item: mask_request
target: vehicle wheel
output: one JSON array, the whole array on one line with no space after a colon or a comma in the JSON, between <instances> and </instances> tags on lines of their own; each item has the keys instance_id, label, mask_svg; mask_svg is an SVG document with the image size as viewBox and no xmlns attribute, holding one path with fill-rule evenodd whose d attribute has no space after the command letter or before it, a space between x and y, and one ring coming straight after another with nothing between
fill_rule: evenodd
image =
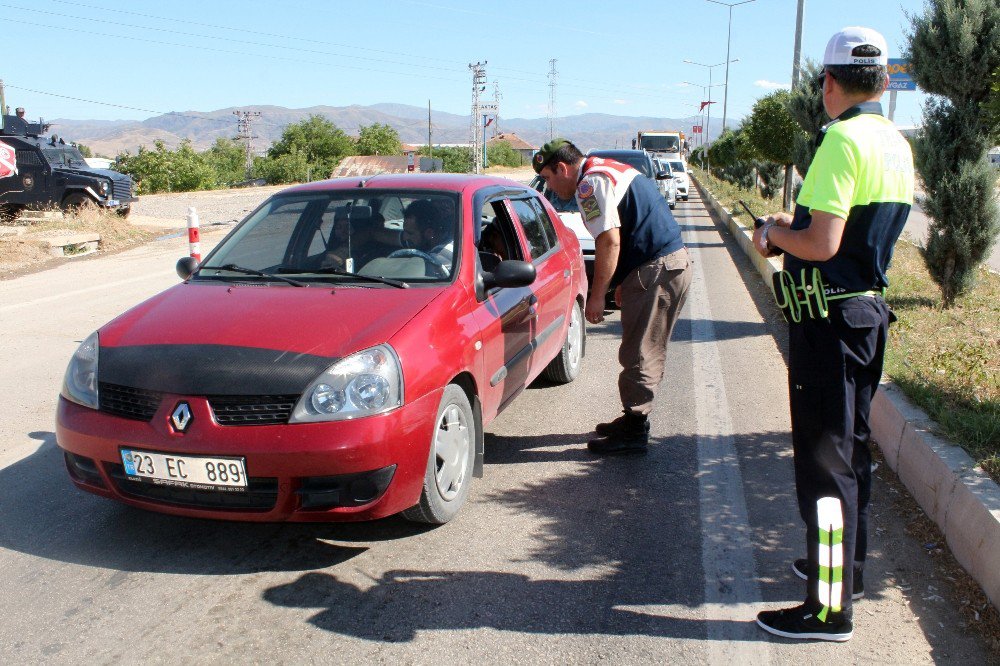
<instances>
[{"instance_id":1,"label":"vehicle wheel","mask_svg":"<svg viewBox=\"0 0 1000 666\"><path fill-rule=\"evenodd\" d=\"M116 213L119 217L123 218L127 218L130 213L130 206L123 206L116 209Z\"/></svg>"},{"instance_id":2,"label":"vehicle wheel","mask_svg":"<svg viewBox=\"0 0 1000 666\"><path fill-rule=\"evenodd\" d=\"M76 213L84 209L92 209L96 207L95 202L90 197L83 193L75 192L67 195L62 202L62 207L64 211L71 213Z\"/></svg>"},{"instance_id":3,"label":"vehicle wheel","mask_svg":"<svg viewBox=\"0 0 1000 666\"><path fill-rule=\"evenodd\" d=\"M546 368L543 372L543 376L550 381L561 383L568 383L573 381L579 374L581 366L585 336L582 314L579 303L575 303L571 311L569 324L565 340L560 352Z\"/></svg>"},{"instance_id":4,"label":"vehicle wheel","mask_svg":"<svg viewBox=\"0 0 1000 666\"><path fill-rule=\"evenodd\" d=\"M471 483L475 458L476 426L471 406L465 393L458 385L450 384L445 388L437 414L421 496L418 504L402 512L403 518L416 522L435 524L444 524L453 518L465 503Z\"/></svg>"}]
</instances>

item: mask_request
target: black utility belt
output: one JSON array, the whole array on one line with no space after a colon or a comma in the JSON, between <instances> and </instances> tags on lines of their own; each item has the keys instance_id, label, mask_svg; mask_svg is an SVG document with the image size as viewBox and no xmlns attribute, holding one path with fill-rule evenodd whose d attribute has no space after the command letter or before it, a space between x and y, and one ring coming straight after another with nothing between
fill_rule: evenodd
<instances>
[{"instance_id":1,"label":"black utility belt","mask_svg":"<svg viewBox=\"0 0 1000 666\"><path fill-rule=\"evenodd\" d=\"M867 297L884 296L885 289L849 292L841 288L834 287L825 282L819 269L813 266L811 269L801 268L797 277L787 270L778 271L772 277L772 288L776 302L786 320L791 323L800 323L804 316L810 319L827 319L829 315L829 305L831 301L837 301L857 297Z\"/></svg>"}]
</instances>

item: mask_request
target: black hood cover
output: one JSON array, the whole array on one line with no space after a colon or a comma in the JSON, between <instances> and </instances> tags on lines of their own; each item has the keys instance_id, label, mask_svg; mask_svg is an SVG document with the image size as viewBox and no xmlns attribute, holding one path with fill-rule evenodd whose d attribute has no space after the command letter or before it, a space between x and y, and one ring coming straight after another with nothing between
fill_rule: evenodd
<instances>
[{"instance_id":1,"label":"black hood cover","mask_svg":"<svg viewBox=\"0 0 1000 666\"><path fill-rule=\"evenodd\" d=\"M302 393L313 380L338 359L278 350L221 345L200 344L196 345L149 345L100 348L98 369L99 381L153 391L189 395L282 395Z\"/></svg>"}]
</instances>

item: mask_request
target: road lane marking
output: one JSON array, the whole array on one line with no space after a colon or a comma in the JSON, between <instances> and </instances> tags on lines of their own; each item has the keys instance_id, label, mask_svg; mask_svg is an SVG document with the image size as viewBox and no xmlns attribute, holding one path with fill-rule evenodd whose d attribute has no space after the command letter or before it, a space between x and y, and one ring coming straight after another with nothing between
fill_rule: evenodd
<instances>
[{"instance_id":1,"label":"road lane marking","mask_svg":"<svg viewBox=\"0 0 1000 666\"><path fill-rule=\"evenodd\" d=\"M751 663L756 665L771 663L770 644L762 639L754 620L761 603L743 484L723 376L723 372L700 251L696 247L688 247L692 257L692 280L688 296L694 376L694 395L697 425L698 472L702 537L702 561L705 578L704 607L713 611L706 618L708 641L707 662L712 664Z\"/></svg>"},{"instance_id":2,"label":"road lane marking","mask_svg":"<svg viewBox=\"0 0 1000 666\"><path fill-rule=\"evenodd\" d=\"M71 298L84 294L107 289L127 284L132 284L146 280L157 279L161 279L170 273L165 272L161 274L152 274L144 276L135 276L125 279L107 283L103 283L71 291L65 291L49 296L4 306L0 306L0 313L16 310L21 308L34 306L55 301L62 299Z\"/></svg>"}]
</instances>

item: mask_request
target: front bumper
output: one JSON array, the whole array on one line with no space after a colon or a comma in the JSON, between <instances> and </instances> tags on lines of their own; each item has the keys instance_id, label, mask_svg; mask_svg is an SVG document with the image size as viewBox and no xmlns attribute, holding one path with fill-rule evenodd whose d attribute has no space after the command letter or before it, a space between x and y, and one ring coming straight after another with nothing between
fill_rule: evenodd
<instances>
[{"instance_id":1,"label":"front bumper","mask_svg":"<svg viewBox=\"0 0 1000 666\"><path fill-rule=\"evenodd\" d=\"M66 460L71 481L83 490L147 510L192 517L265 522L287 521L294 522L369 520L388 516L415 505L419 500L428 459L430 444L441 394L438 390L389 413L347 421L253 426L220 426L205 398L167 395L150 422L126 419L80 406L59 397L56 431L58 445L67 453ZM133 480L124 474L120 452L121 447L178 455L244 457L249 486L243 491L209 490ZM177 434L169 424L170 413L180 399L189 403L194 418L186 434Z\"/></svg>"}]
</instances>

